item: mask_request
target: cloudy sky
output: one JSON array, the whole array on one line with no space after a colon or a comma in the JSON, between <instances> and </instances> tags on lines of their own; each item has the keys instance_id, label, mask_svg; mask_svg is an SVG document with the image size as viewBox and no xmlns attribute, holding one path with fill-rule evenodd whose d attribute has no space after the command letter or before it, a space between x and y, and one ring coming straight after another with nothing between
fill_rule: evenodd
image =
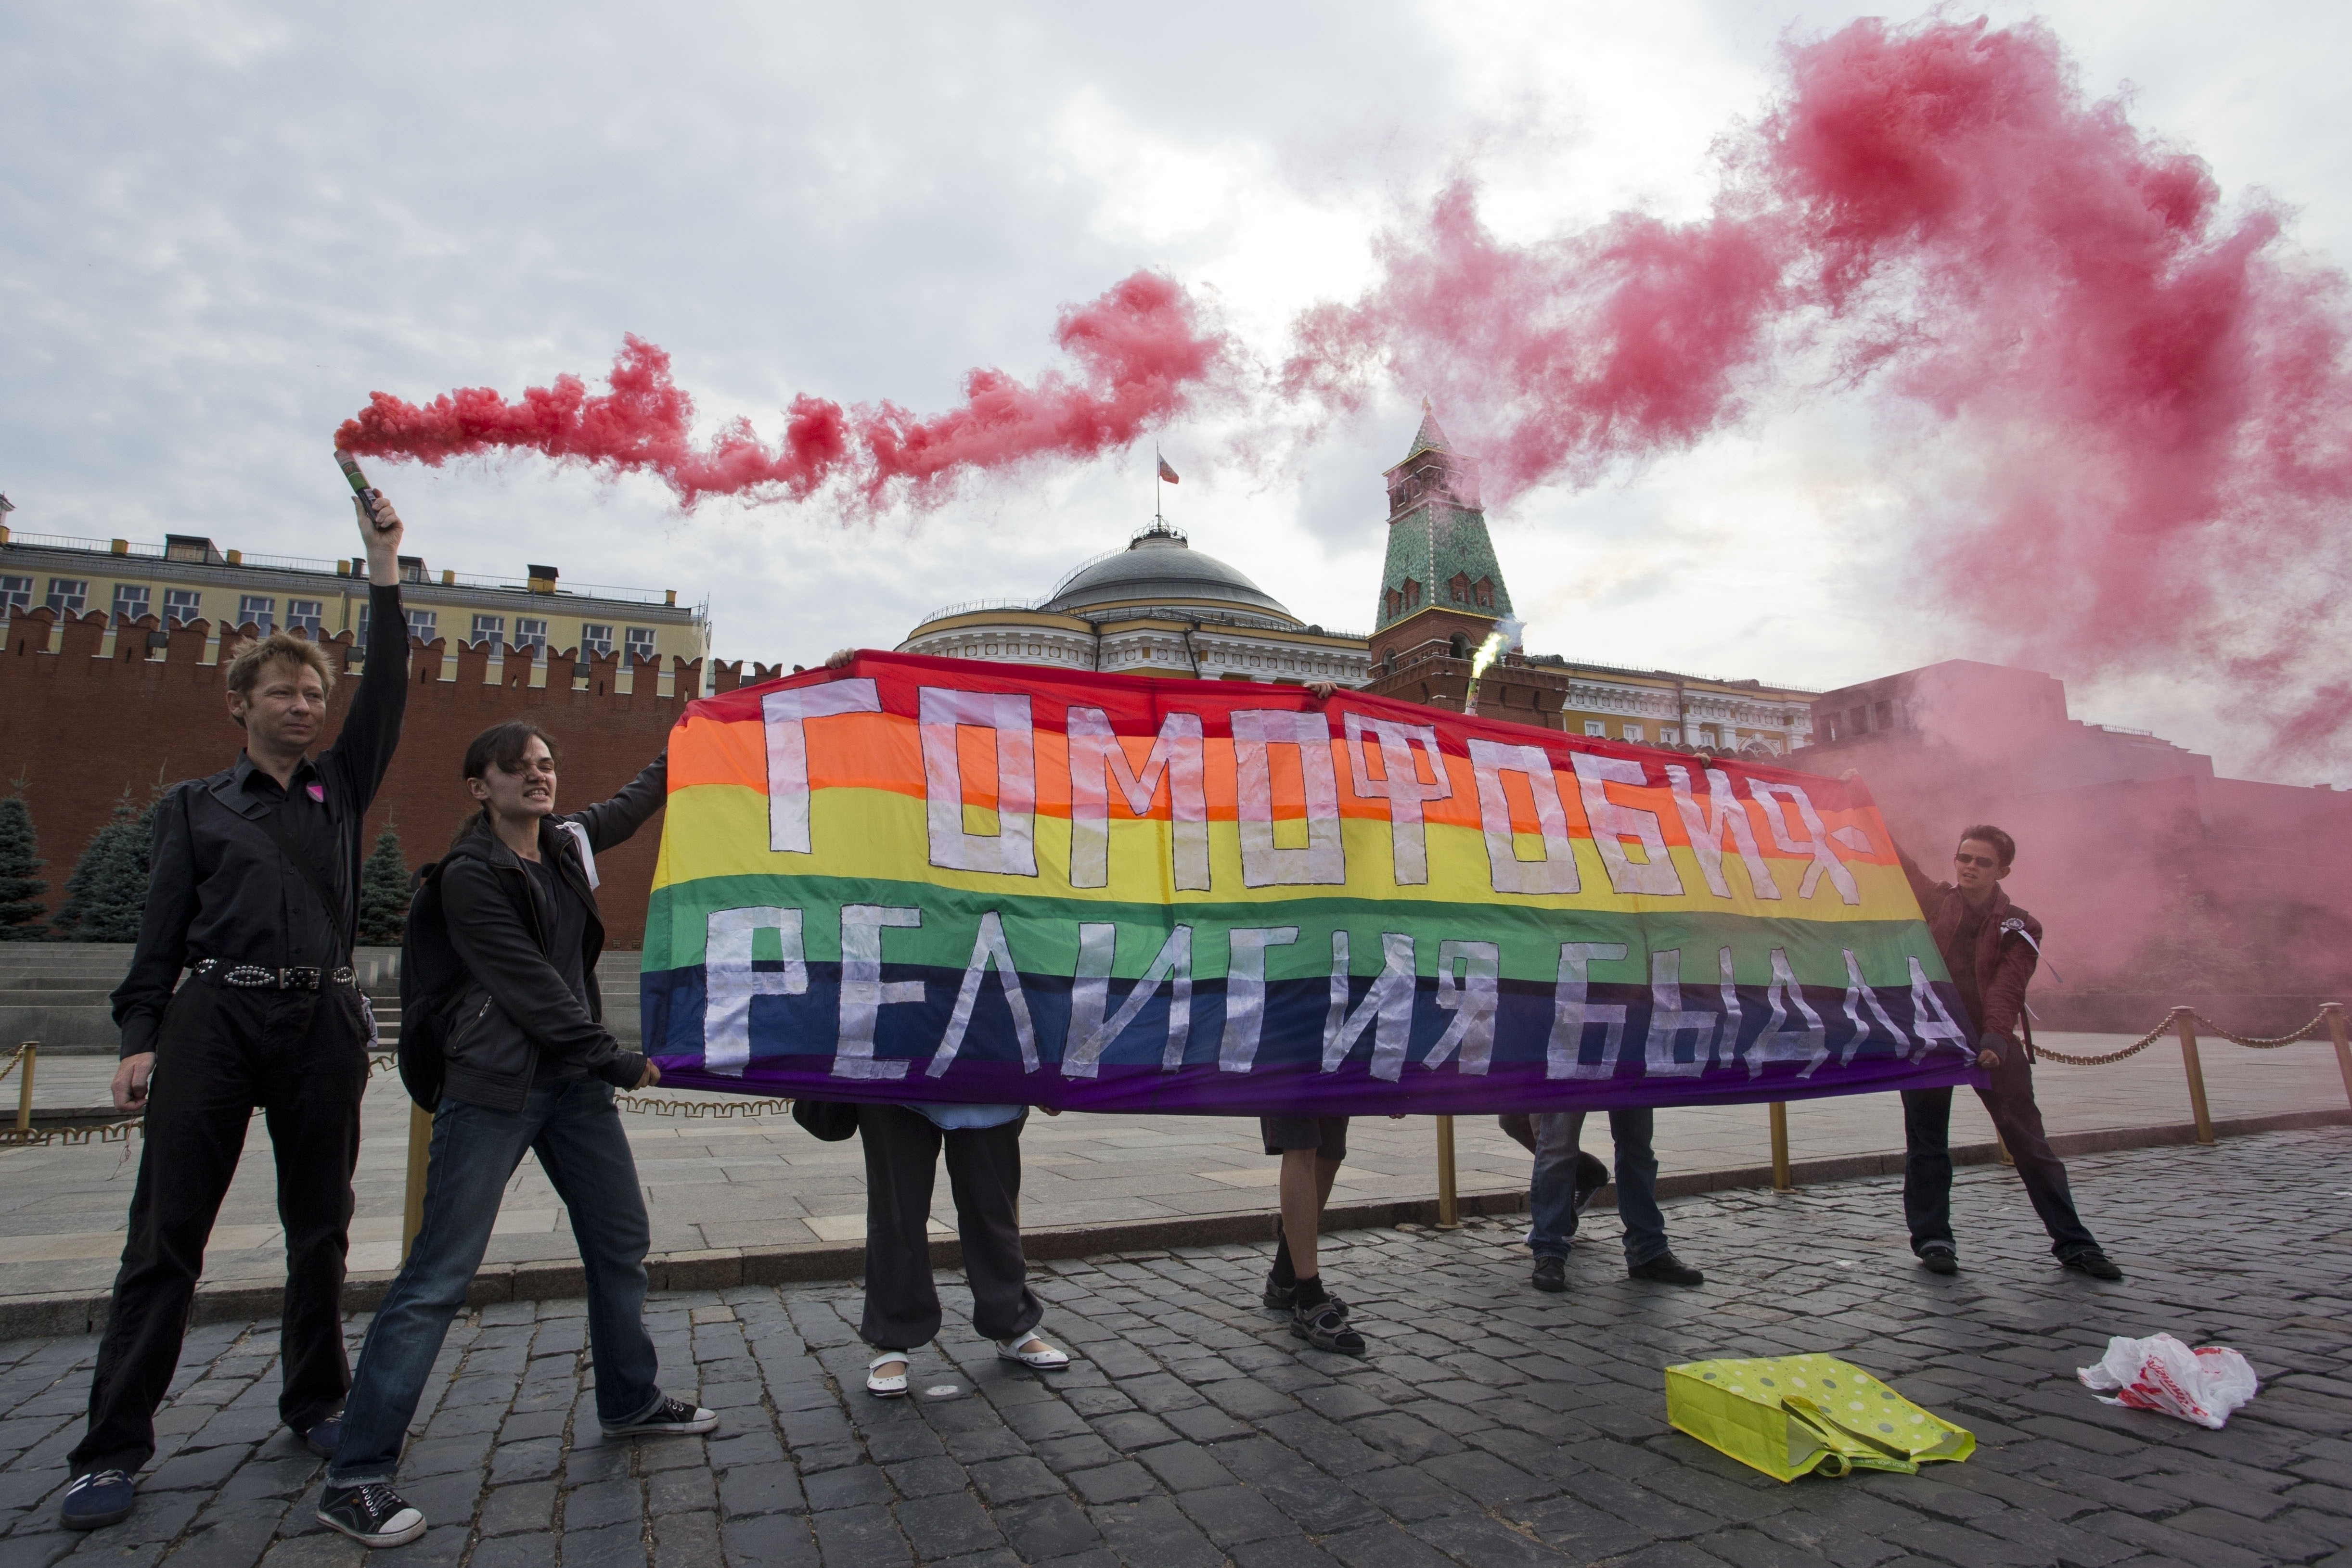
<instances>
[{"instance_id":1,"label":"cloudy sky","mask_svg":"<svg viewBox=\"0 0 2352 1568\"><path fill-rule=\"evenodd\" d=\"M1030 377L1051 365L1054 315L1142 266L1166 270L1210 302L1260 362L1277 363L1300 308L1356 295L1372 277L1371 240L1457 172L1484 182L1487 221L1507 237L1537 238L1633 205L1675 218L1698 213L1714 185L1710 144L1770 102L1780 39L1816 36L1862 14L1838 5L1669 0L1647 5L1450 4L904 6L148 4L16 2L0 13L0 480L22 531L154 539L172 528L255 551L331 558L352 542L330 433L376 388L417 399L459 384L517 390L568 370L599 379L626 330L662 343L709 421L742 414L771 435L793 393L942 409L980 364ZM1974 650L1914 587L1904 507L1864 411L1818 400L1773 405L1696 449L1577 492L1538 488L1490 518L1533 650L1829 686ZM711 606L721 656L806 662L837 645L888 646L944 601L1039 595L1075 561L1121 544L1152 509L1149 449L1082 466L1044 466L974 483L936 511L847 521L827 507L708 503L688 517L653 479L604 480L533 460L379 471L431 565L491 575L553 560L570 580L674 588ZM2339 131L2350 19L2332 6L2237 4L1990 7L1995 23L2041 16L2067 41L2094 95L2128 91L2135 122L2204 156L2232 199L2258 188L2298 211L2294 241L2337 262L2352 255L2352 146ZM1383 541L1380 470L1401 455L1419 411L1402 388L1348 424L1237 459L1251 413L1213 407L1167 430L1171 518L1314 622L1369 625ZM2242 765L2252 746L2197 687L2152 668L2075 687L2076 716L2151 727Z\"/></svg>"}]
</instances>

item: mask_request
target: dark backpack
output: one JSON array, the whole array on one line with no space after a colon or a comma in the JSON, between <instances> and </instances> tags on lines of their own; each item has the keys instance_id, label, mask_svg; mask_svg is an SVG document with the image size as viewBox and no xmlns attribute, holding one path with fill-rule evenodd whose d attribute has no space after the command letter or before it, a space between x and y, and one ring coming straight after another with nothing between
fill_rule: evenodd
<instances>
[{"instance_id":1,"label":"dark backpack","mask_svg":"<svg viewBox=\"0 0 2352 1568\"><path fill-rule=\"evenodd\" d=\"M436 862L420 868L404 933L400 982L402 1029L397 1051L399 1075L413 1102L429 1112L437 1109L446 1076L445 1051L451 1009L468 975L449 939L438 884L442 862Z\"/></svg>"}]
</instances>

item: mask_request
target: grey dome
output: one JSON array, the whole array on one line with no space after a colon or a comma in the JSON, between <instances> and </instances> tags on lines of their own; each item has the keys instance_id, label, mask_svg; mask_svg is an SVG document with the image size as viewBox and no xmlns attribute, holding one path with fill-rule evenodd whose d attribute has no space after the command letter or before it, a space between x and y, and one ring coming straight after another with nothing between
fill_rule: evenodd
<instances>
[{"instance_id":1,"label":"grey dome","mask_svg":"<svg viewBox=\"0 0 2352 1568\"><path fill-rule=\"evenodd\" d=\"M1108 604L1145 601L1223 603L1241 611L1269 615L1296 623L1296 616L1231 565L1191 549L1181 532L1153 528L1136 536L1126 549L1083 567L1063 581L1040 610L1070 613Z\"/></svg>"}]
</instances>

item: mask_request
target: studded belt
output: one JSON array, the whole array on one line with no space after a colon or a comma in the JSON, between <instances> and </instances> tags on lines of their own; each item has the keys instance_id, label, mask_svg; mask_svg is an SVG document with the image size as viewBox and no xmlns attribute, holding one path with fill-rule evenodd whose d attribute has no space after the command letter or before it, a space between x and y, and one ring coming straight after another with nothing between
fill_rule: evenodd
<instances>
[{"instance_id":1,"label":"studded belt","mask_svg":"<svg viewBox=\"0 0 2352 1568\"><path fill-rule=\"evenodd\" d=\"M330 969L315 967L292 967L277 968L247 964L231 964L207 958L192 966L192 972L202 981L226 988L295 991L318 991L331 986L349 986L355 983L355 973L349 966Z\"/></svg>"}]
</instances>

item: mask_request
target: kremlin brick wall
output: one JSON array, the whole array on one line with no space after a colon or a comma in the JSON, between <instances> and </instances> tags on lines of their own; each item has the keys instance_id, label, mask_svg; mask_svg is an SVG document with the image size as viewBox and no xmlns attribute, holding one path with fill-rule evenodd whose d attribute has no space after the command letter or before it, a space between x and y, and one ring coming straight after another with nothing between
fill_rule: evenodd
<instances>
[{"instance_id":1,"label":"kremlin brick wall","mask_svg":"<svg viewBox=\"0 0 2352 1568\"><path fill-rule=\"evenodd\" d=\"M201 621L163 630L152 616L110 625L104 613L59 618L44 607L5 622L6 643L0 653L0 787L22 778L55 908L75 862L128 786L134 809L142 809L153 786L206 776L236 761L243 737L227 714L221 664L254 630L226 630L217 651L208 655L209 626ZM532 665L520 657L507 660L495 683L489 646L459 644L453 679L444 679L446 643L411 641L408 694L400 747L366 820L365 846L390 821L411 869L436 858L474 807L458 777L464 747L488 726L528 717L554 736L560 753L560 807L572 810L607 798L656 754L702 679L699 660L621 669L620 656L548 653L543 686L531 686ZM630 842L597 857L608 948L638 948L659 840L658 816ZM341 672L324 732L331 746L359 685L348 632L321 643ZM775 676L776 667L717 663L712 676L718 691ZM161 631L164 645L150 653L149 643ZM104 656L110 630L117 646Z\"/></svg>"}]
</instances>

